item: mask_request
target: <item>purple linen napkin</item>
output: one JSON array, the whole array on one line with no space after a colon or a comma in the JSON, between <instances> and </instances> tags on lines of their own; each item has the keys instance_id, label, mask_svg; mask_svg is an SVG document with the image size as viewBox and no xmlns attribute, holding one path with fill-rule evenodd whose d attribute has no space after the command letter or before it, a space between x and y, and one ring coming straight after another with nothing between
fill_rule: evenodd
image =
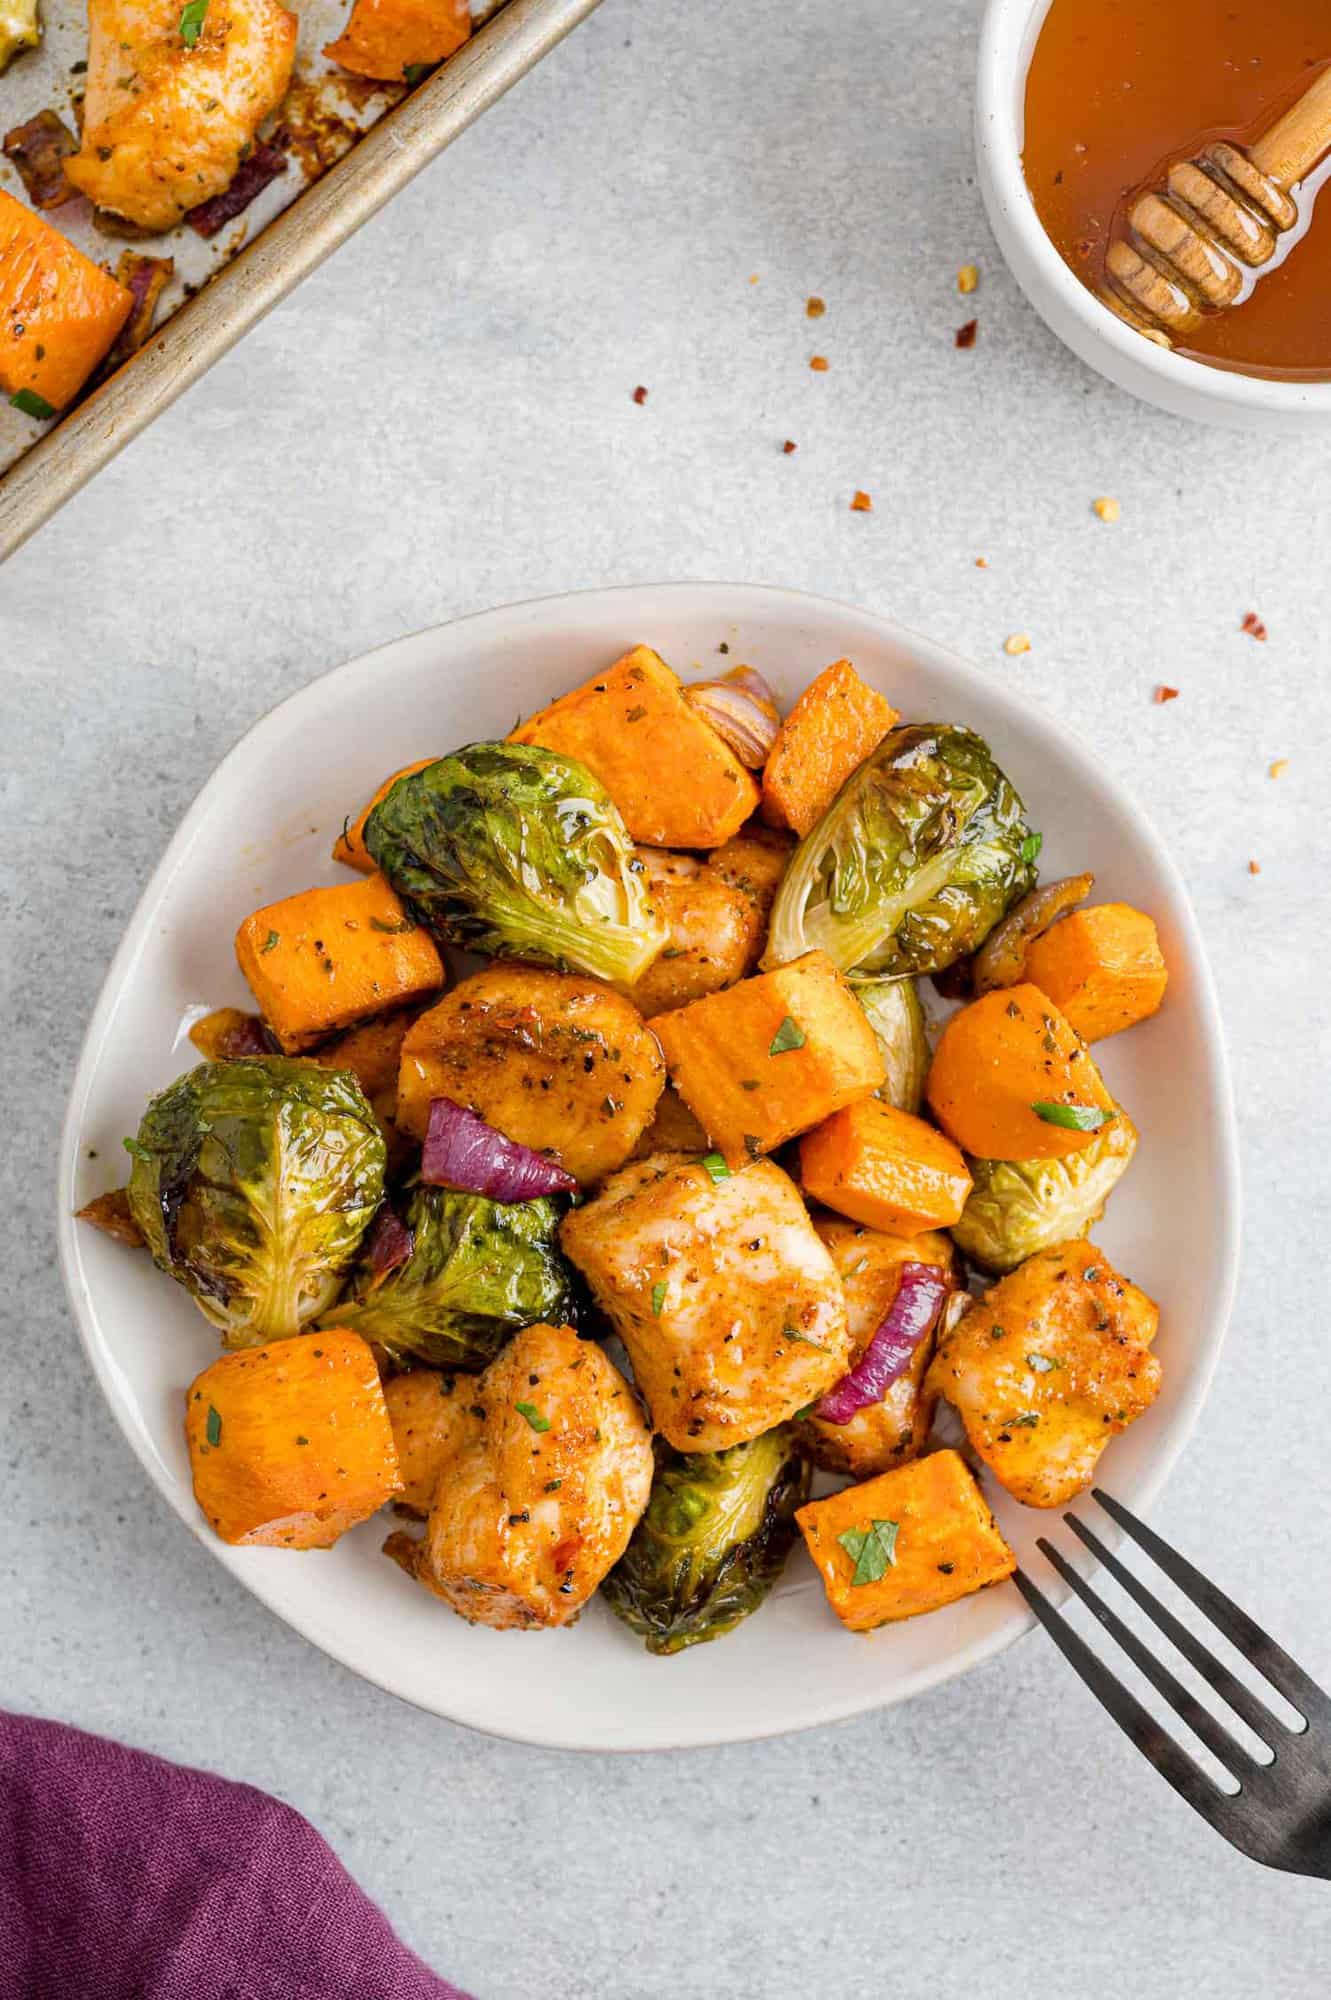
<instances>
[{"instance_id":1,"label":"purple linen napkin","mask_svg":"<svg viewBox=\"0 0 1331 2000\"><path fill-rule=\"evenodd\" d=\"M7 2000L311 2000L467 2000L408 1951L312 1827L296 1811L256 1789L177 1765L65 1726L0 1712L0 1996Z\"/></svg>"}]
</instances>

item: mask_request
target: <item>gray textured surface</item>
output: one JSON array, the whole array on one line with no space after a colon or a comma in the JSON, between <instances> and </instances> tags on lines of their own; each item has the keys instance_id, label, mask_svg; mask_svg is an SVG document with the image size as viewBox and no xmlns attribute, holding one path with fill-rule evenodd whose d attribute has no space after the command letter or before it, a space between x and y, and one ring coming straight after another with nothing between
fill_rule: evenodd
<instances>
[{"instance_id":1,"label":"gray textured surface","mask_svg":"<svg viewBox=\"0 0 1331 2000\"><path fill-rule=\"evenodd\" d=\"M1154 416L1084 372L1045 334L996 262L974 187L967 123L974 6L951 0L796 9L761 0L690 9L608 0L600 14L75 502L0 577L7 1070L11 1298L0 1360L3 1697L271 1787L309 1813L419 1949L487 2000L915 1993L1077 1996L1326 1993L1331 1911L1322 1888L1258 1872L1220 1845L1138 1762L1040 1641L905 1709L790 1740L659 1760L575 1759L487 1742L399 1707L320 1657L233 1585L152 1494L86 1375L52 1261L49 1203L57 1124L83 1026L119 931L170 829L223 750L259 710L351 652L458 612L544 591L647 577L729 575L812 587L889 611L970 653L1087 735L1152 808L1189 879L1213 955L1234 1062L1248 1189L1241 1299L1214 1397L1156 1516L1331 1681L1322 1400L1331 1382L1318 1242L1328 1193L1324 1125L1331 1085L1324 943L1331 847L1318 767L1331 744L1325 627L1331 473L1324 447L1243 442ZM954 270L975 257L984 276L974 301L957 298ZM952 330L976 310L979 344L957 354ZM1250 607L1270 625L1265 647L1238 632ZM1101 492L1123 503L1113 528L1088 511ZM1035 650L1012 661L1001 640L1028 628ZM855 486L874 493L872 517L847 511ZM816 328L803 317L807 292L829 301Z\"/></svg>"}]
</instances>

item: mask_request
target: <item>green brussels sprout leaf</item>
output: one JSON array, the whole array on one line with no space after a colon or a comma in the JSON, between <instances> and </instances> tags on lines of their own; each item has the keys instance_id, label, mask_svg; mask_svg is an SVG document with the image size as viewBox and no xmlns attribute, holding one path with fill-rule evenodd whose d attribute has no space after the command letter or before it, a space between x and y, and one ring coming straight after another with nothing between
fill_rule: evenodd
<instances>
[{"instance_id":1,"label":"green brussels sprout leaf","mask_svg":"<svg viewBox=\"0 0 1331 2000\"><path fill-rule=\"evenodd\" d=\"M926 1036L924 1013L913 978L851 979L852 989L869 1019L885 1066L886 1079L878 1094L896 1108L915 1115L920 1111L930 1055Z\"/></svg>"},{"instance_id":2,"label":"green brussels sprout leaf","mask_svg":"<svg viewBox=\"0 0 1331 2000\"><path fill-rule=\"evenodd\" d=\"M542 748L498 742L473 744L398 780L369 815L363 836L368 853L439 941L483 953L582 971L622 986L636 981L664 947L668 930L652 909L643 869L619 812L598 780L580 763Z\"/></svg>"},{"instance_id":3,"label":"green brussels sprout leaf","mask_svg":"<svg viewBox=\"0 0 1331 2000\"><path fill-rule=\"evenodd\" d=\"M649 1504L623 1556L601 1587L612 1611L644 1639L649 1653L666 1655L723 1636L759 1606L779 1575L796 1534L795 1511L807 1499L812 1471L794 1450L790 1431L783 1427L718 1453L667 1454L658 1469Z\"/></svg>"},{"instance_id":4,"label":"green brussels sprout leaf","mask_svg":"<svg viewBox=\"0 0 1331 2000\"><path fill-rule=\"evenodd\" d=\"M845 783L824 815L795 851L776 896L764 965L774 967L819 947L844 971L895 975L937 973L976 948L1007 909L1035 883L1035 869L1022 802L979 736L955 725L897 726Z\"/></svg>"},{"instance_id":5,"label":"green brussels sprout leaf","mask_svg":"<svg viewBox=\"0 0 1331 2000\"><path fill-rule=\"evenodd\" d=\"M226 1346L244 1347L293 1336L333 1302L383 1195L386 1142L355 1076L295 1058L266 1056L200 1064L151 1100L130 1151L134 1160L128 1187L129 1206L157 1264L191 1292L204 1315L221 1328Z\"/></svg>"},{"instance_id":6,"label":"green brussels sprout leaf","mask_svg":"<svg viewBox=\"0 0 1331 2000\"><path fill-rule=\"evenodd\" d=\"M364 1258L355 1268L346 1297L327 1317L328 1323L351 1329L386 1349L397 1360L411 1359L447 1369L476 1372L484 1368L515 1329L545 1320L559 1322L569 1317L573 1303L567 1271L555 1245L561 1206L549 1197L505 1205L477 1195L417 1183L407 1199L404 1221L414 1240L410 1257L385 1275Z\"/></svg>"},{"instance_id":7,"label":"green brussels sprout leaf","mask_svg":"<svg viewBox=\"0 0 1331 2000\"><path fill-rule=\"evenodd\" d=\"M951 1233L959 1249L974 1264L999 1274L1014 1269L1030 1256L1057 1243L1080 1239L1101 1215L1107 1199L1133 1157L1138 1137L1130 1119L1120 1113L1100 1130L1089 1145L1062 1158L1040 1158L1027 1161L967 1159L973 1183L962 1214Z\"/></svg>"}]
</instances>

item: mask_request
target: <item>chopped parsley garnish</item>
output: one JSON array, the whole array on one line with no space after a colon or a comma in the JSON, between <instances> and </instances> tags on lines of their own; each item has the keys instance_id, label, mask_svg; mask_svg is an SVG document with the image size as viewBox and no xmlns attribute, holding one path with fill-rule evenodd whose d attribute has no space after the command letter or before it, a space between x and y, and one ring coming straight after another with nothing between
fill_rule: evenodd
<instances>
[{"instance_id":1,"label":"chopped parsley garnish","mask_svg":"<svg viewBox=\"0 0 1331 2000\"><path fill-rule=\"evenodd\" d=\"M1034 1428L1040 1423L1039 1413L1028 1411L1010 1418L1005 1425L1004 1429L1025 1428Z\"/></svg>"},{"instance_id":2,"label":"chopped parsley garnish","mask_svg":"<svg viewBox=\"0 0 1331 2000\"><path fill-rule=\"evenodd\" d=\"M1096 1106L1077 1104L1067 1104L1048 1101L1034 1101L1031 1106L1032 1111L1045 1123L1070 1130L1095 1132L1116 1115L1112 1112Z\"/></svg>"},{"instance_id":3,"label":"chopped parsley garnish","mask_svg":"<svg viewBox=\"0 0 1331 2000\"><path fill-rule=\"evenodd\" d=\"M186 47L193 48L199 40L208 10L209 0L187 0L179 19L179 31L181 39Z\"/></svg>"},{"instance_id":4,"label":"chopped parsley garnish","mask_svg":"<svg viewBox=\"0 0 1331 2000\"><path fill-rule=\"evenodd\" d=\"M1043 835L1039 832L1033 832L1023 839L1020 849L1020 857L1023 862L1029 865L1037 861L1042 849Z\"/></svg>"},{"instance_id":5,"label":"chopped parsley garnish","mask_svg":"<svg viewBox=\"0 0 1331 2000\"><path fill-rule=\"evenodd\" d=\"M280 941L280 934L274 929L270 929L263 943L259 948L260 954L265 954L276 948Z\"/></svg>"},{"instance_id":6,"label":"chopped parsley garnish","mask_svg":"<svg viewBox=\"0 0 1331 2000\"><path fill-rule=\"evenodd\" d=\"M653 1285L651 1295L651 1306L653 1315L659 1317L663 1309L667 1288L666 1281L662 1280Z\"/></svg>"},{"instance_id":7,"label":"chopped parsley garnish","mask_svg":"<svg viewBox=\"0 0 1331 2000\"><path fill-rule=\"evenodd\" d=\"M546 1482L543 1490L548 1493L558 1491L562 1486L562 1479L558 1478Z\"/></svg>"},{"instance_id":8,"label":"chopped parsley garnish","mask_svg":"<svg viewBox=\"0 0 1331 2000\"><path fill-rule=\"evenodd\" d=\"M1101 1274L1097 1266L1092 1265L1086 1268L1083 1273L1083 1277L1086 1282L1095 1282L1100 1278Z\"/></svg>"},{"instance_id":9,"label":"chopped parsley garnish","mask_svg":"<svg viewBox=\"0 0 1331 2000\"><path fill-rule=\"evenodd\" d=\"M9 398L11 406L32 417L39 419L49 419L56 414L55 408L35 392L27 388L21 388Z\"/></svg>"},{"instance_id":10,"label":"chopped parsley garnish","mask_svg":"<svg viewBox=\"0 0 1331 2000\"><path fill-rule=\"evenodd\" d=\"M816 1408L816 1402L811 1402L798 1409L794 1414L793 1421L798 1421L806 1419L812 1415Z\"/></svg>"},{"instance_id":11,"label":"chopped parsley garnish","mask_svg":"<svg viewBox=\"0 0 1331 2000\"><path fill-rule=\"evenodd\" d=\"M791 1016L787 1015L783 1020L769 1047L769 1055L774 1056L803 1047L806 1041L805 1033Z\"/></svg>"},{"instance_id":12,"label":"chopped parsley garnish","mask_svg":"<svg viewBox=\"0 0 1331 2000\"><path fill-rule=\"evenodd\" d=\"M900 1523L875 1518L868 1529L847 1529L836 1538L855 1564L851 1580L852 1586L862 1586L880 1581L888 1566L896 1566L895 1549Z\"/></svg>"},{"instance_id":13,"label":"chopped parsley garnish","mask_svg":"<svg viewBox=\"0 0 1331 2000\"><path fill-rule=\"evenodd\" d=\"M532 1430L538 1433L547 1432L551 1427L550 1420L544 1416L533 1403L518 1400L514 1406L518 1413L522 1415Z\"/></svg>"},{"instance_id":14,"label":"chopped parsley garnish","mask_svg":"<svg viewBox=\"0 0 1331 2000\"><path fill-rule=\"evenodd\" d=\"M700 1163L715 1185L731 1175L731 1171L721 1153L712 1152L702 1157Z\"/></svg>"},{"instance_id":15,"label":"chopped parsley garnish","mask_svg":"<svg viewBox=\"0 0 1331 2000\"><path fill-rule=\"evenodd\" d=\"M150 1163L154 1157L150 1149L142 1144L136 1137L125 1137L122 1141L124 1148L134 1159Z\"/></svg>"},{"instance_id":16,"label":"chopped parsley garnish","mask_svg":"<svg viewBox=\"0 0 1331 2000\"><path fill-rule=\"evenodd\" d=\"M783 1336L799 1343L808 1345L820 1352L830 1352L824 1343L807 1336L791 1325L785 1325L783 1329Z\"/></svg>"},{"instance_id":17,"label":"chopped parsley garnish","mask_svg":"<svg viewBox=\"0 0 1331 2000\"><path fill-rule=\"evenodd\" d=\"M408 86L414 87L422 81L431 71L434 66L425 62L417 62L404 65L403 77Z\"/></svg>"},{"instance_id":18,"label":"chopped parsley garnish","mask_svg":"<svg viewBox=\"0 0 1331 2000\"><path fill-rule=\"evenodd\" d=\"M210 1404L207 1411L205 1432L207 1443L212 1447L219 1446L222 1434L222 1418L214 1406Z\"/></svg>"}]
</instances>

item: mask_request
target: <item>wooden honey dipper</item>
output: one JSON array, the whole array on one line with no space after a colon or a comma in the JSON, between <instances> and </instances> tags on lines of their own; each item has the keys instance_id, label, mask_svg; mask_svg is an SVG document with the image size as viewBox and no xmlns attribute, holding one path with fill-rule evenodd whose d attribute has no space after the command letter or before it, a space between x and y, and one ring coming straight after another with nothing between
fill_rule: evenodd
<instances>
[{"instance_id":1,"label":"wooden honey dipper","mask_svg":"<svg viewBox=\"0 0 1331 2000\"><path fill-rule=\"evenodd\" d=\"M1127 234L1114 237L1106 254L1107 283L1099 295L1119 317L1165 347L1197 325L1207 312L1223 310L1246 297L1253 277L1274 256L1279 238L1301 219L1291 192L1331 149L1331 66L1322 68L1308 90L1247 150L1222 140L1208 145L1197 157L1173 162L1162 185L1136 195L1126 214Z\"/></svg>"}]
</instances>

